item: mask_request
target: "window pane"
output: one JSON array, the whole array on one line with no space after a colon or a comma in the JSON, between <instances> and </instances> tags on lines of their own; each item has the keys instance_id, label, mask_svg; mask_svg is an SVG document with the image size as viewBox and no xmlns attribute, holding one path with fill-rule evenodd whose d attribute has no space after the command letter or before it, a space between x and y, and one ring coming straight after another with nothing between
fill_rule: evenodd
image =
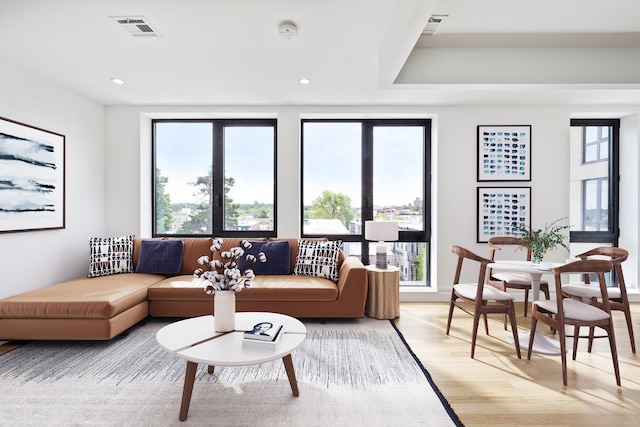
<instances>
[{"instance_id":1,"label":"window pane","mask_svg":"<svg viewBox=\"0 0 640 427\"><path fill-rule=\"evenodd\" d=\"M600 189L600 194L601 194L599 202L600 203L599 210L599 230L608 230L608 205L609 199L608 190L609 184L607 179L602 179L599 181Z\"/></svg>"},{"instance_id":2,"label":"window pane","mask_svg":"<svg viewBox=\"0 0 640 427\"><path fill-rule=\"evenodd\" d=\"M274 209L274 127L242 127L230 126L224 128L224 174L225 178L224 211L224 231L239 230L243 231L256 230L265 230L272 231L274 227L273 217Z\"/></svg>"},{"instance_id":3,"label":"window pane","mask_svg":"<svg viewBox=\"0 0 640 427\"><path fill-rule=\"evenodd\" d=\"M598 127L591 126L587 126L586 128L585 126L585 144L590 144L594 143L598 141Z\"/></svg>"},{"instance_id":4,"label":"window pane","mask_svg":"<svg viewBox=\"0 0 640 427\"><path fill-rule=\"evenodd\" d=\"M596 161L598 158L598 152L597 150L598 146L594 144L589 145L585 146L585 149L584 162L587 163Z\"/></svg>"},{"instance_id":5,"label":"window pane","mask_svg":"<svg viewBox=\"0 0 640 427\"><path fill-rule=\"evenodd\" d=\"M425 286L427 278L427 243L423 242L391 242L386 243L387 249L387 260L388 264L399 268L400 276L400 281L402 286ZM369 265L376 265L376 254L377 242L373 242L369 244Z\"/></svg>"},{"instance_id":6,"label":"window pane","mask_svg":"<svg viewBox=\"0 0 640 427\"><path fill-rule=\"evenodd\" d=\"M361 166L361 124L346 122L335 123L325 122L305 122L303 126L303 199L304 211L303 234L319 235L344 234L355 234L360 232L361 214L361 185L362 181Z\"/></svg>"},{"instance_id":7,"label":"window pane","mask_svg":"<svg viewBox=\"0 0 640 427\"><path fill-rule=\"evenodd\" d=\"M212 228L211 201L212 192L211 185L212 151L212 127L210 123L168 122L157 122L155 126L155 172L154 176L155 196L155 232L159 234L211 234Z\"/></svg>"},{"instance_id":8,"label":"window pane","mask_svg":"<svg viewBox=\"0 0 640 427\"><path fill-rule=\"evenodd\" d=\"M584 181L584 231L608 231L608 179L593 179Z\"/></svg>"},{"instance_id":9,"label":"window pane","mask_svg":"<svg viewBox=\"0 0 640 427\"><path fill-rule=\"evenodd\" d=\"M417 126L375 126L373 136L373 190L374 220L391 220L399 222L399 230L423 231L423 201L421 196L424 192L424 128Z\"/></svg>"},{"instance_id":10,"label":"window pane","mask_svg":"<svg viewBox=\"0 0 640 427\"><path fill-rule=\"evenodd\" d=\"M599 158L603 160L609 159L608 158L608 140L601 142L599 146ZM605 129L607 128L602 128Z\"/></svg>"}]
</instances>

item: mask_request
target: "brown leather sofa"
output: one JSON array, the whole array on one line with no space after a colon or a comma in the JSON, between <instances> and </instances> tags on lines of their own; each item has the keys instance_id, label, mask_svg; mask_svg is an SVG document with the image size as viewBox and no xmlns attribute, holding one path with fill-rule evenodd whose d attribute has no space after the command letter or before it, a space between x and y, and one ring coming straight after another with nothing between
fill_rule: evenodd
<instances>
[{"instance_id":1,"label":"brown leather sofa","mask_svg":"<svg viewBox=\"0 0 640 427\"><path fill-rule=\"evenodd\" d=\"M0 300L0 340L108 340L122 333L148 316L181 317L199 316L213 313L213 298L205 293L201 284L194 281L193 272L198 267L197 260L202 255L211 255L211 238L184 238L184 251L180 274L170 277L154 274L126 273L90 278L84 277L13 296ZM316 277L293 274L298 248L298 238L273 240L287 240L291 247L290 271L288 275L257 275L251 287L236 293L236 310L278 312L296 317L349 318L363 317L368 287L366 269L359 259L346 256L341 252L338 260L339 278L337 282ZM140 253L141 239L134 239L133 260L136 266ZM238 245L240 239L224 239L223 250Z\"/></svg>"}]
</instances>

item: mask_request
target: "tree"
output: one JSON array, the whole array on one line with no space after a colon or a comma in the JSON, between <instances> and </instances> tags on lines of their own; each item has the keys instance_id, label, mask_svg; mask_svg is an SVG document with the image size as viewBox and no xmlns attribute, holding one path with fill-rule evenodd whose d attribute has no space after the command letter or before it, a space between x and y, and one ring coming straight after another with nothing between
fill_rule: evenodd
<instances>
[{"instance_id":1,"label":"tree","mask_svg":"<svg viewBox=\"0 0 640 427\"><path fill-rule=\"evenodd\" d=\"M214 197L213 184L213 173L211 170L207 175L203 176L197 177L196 182L190 184L196 187L196 193L194 194L198 199L198 205L193 215L181 225L180 233L189 234L194 234L213 233L213 227L212 223L213 219L212 213ZM239 204L234 204L232 198L226 196L235 183L234 178L225 178L224 196L225 229L232 230L237 228L237 221Z\"/></svg>"},{"instance_id":2,"label":"tree","mask_svg":"<svg viewBox=\"0 0 640 427\"><path fill-rule=\"evenodd\" d=\"M425 266L426 254L426 244L420 244L419 247L418 252L413 258L412 263L414 268L414 272L413 277L414 275L416 281L422 281L424 276L425 270L426 264Z\"/></svg>"},{"instance_id":3,"label":"tree","mask_svg":"<svg viewBox=\"0 0 640 427\"><path fill-rule=\"evenodd\" d=\"M229 192L235 183L235 178L229 177L225 178L224 193L224 226L225 230L236 230L238 226L238 215L239 204L233 203L233 199L228 196Z\"/></svg>"},{"instance_id":4,"label":"tree","mask_svg":"<svg viewBox=\"0 0 640 427\"><path fill-rule=\"evenodd\" d=\"M165 193L165 186L169 179L161 175L161 170L156 167L155 194L155 221L156 219L155 229L157 233L166 233L170 231L174 222L173 211L170 206L171 204L170 195Z\"/></svg>"},{"instance_id":5,"label":"tree","mask_svg":"<svg viewBox=\"0 0 640 427\"><path fill-rule=\"evenodd\" d=\"M316 198L313 202L311 211L309 213L309 218L322 219L340 219L344 225L348 230L350 222L356 217L355 211L351 206L351 198L345 194L339 193L335 193L325 190L320 197Z\"/></svg>"}]
</instances>

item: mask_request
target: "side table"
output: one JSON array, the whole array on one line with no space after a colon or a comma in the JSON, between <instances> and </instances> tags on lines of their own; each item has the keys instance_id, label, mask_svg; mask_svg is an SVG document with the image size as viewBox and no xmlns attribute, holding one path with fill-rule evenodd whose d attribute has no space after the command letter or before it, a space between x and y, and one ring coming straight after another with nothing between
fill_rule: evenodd
<instances>
[{"instance_id":1,"label":"side table","mask_svg":"<svg viewBox=\"0 0 640 427\"><path fill-rule=\"evenodd\" d=\"M394 319L400 316L399 297L399 268L394 266L389 266L385 269L376 268L374 265L366 265L368 277L368 291L365 311L367 316L379 319Z\"/></svg>"}]
</instances>

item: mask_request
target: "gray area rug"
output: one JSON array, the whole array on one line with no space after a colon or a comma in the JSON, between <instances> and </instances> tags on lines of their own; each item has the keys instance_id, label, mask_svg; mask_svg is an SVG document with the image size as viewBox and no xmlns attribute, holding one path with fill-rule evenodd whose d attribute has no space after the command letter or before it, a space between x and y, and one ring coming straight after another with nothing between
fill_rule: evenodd
<instances>
[{"instance_id":1,"label":"gray area rug","mask_svg":"<svg viewBox=\"0 0 640 427\"><path fill-rule=\"evenodd\" d=\"M247 367L217 367L213 375L208 374L205 366L199 366L187 421L181 423L178 419L186 362L160 348L155 340L155 331L167 324L167 320L150 319L148 323L134 327L129 335L106 342L31 342L0 356L0 425L15 426L190 426L453 426L461 424L444 399L432 385L430 377L417 360L392 322L365 318L352 320L305 321L308 331L307 340L292 354L301 395L293 398L282 360Z\"/></svg>"}]
</instances>

